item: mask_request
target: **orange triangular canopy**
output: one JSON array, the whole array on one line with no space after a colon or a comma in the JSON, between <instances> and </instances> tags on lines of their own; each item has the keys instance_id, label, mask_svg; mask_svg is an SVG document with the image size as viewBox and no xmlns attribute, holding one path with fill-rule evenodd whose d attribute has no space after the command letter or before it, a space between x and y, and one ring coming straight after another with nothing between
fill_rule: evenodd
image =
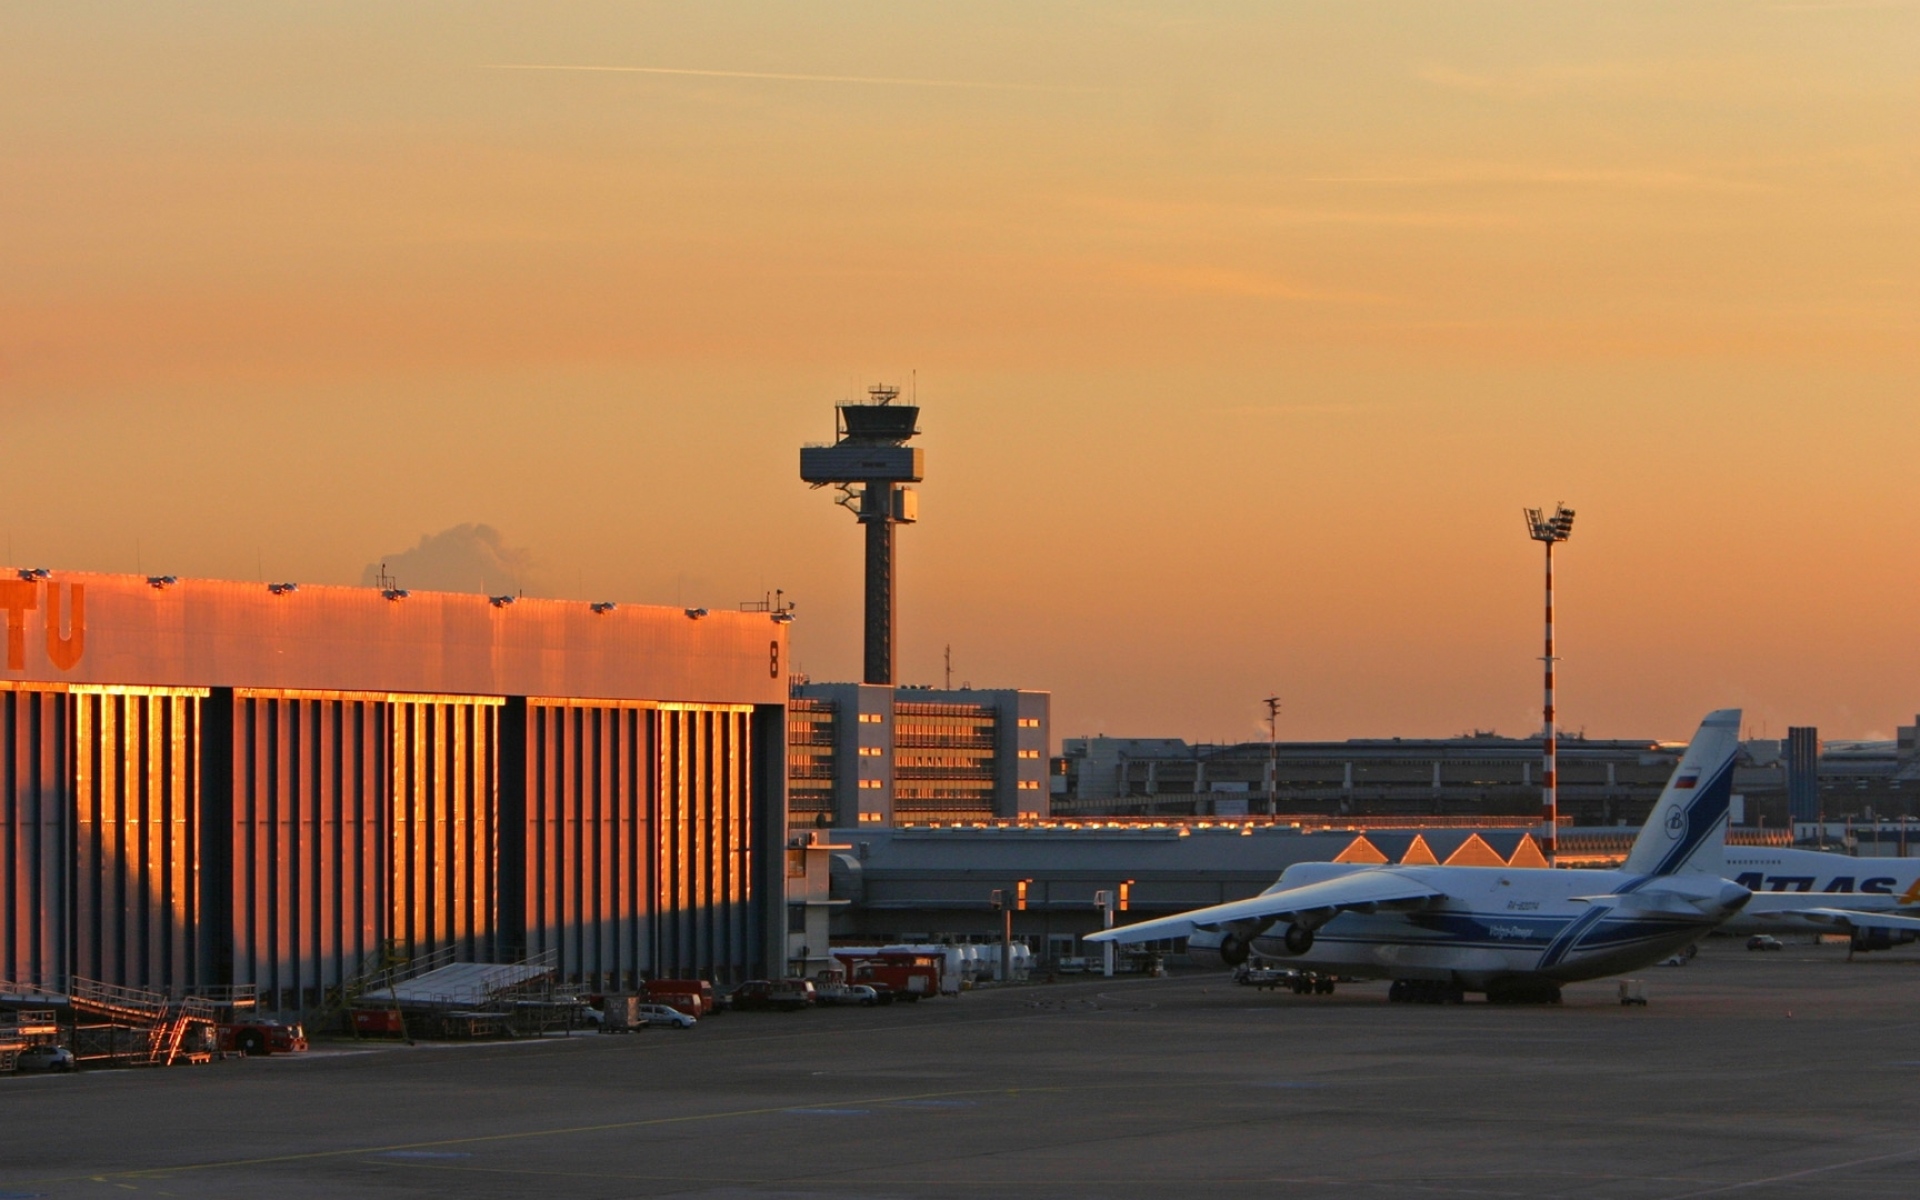
<instances>
[{"instance_id":1,"label":"orange triangular canopy","mask_svg":"<svg viewBox=\"0 0 1920 1200\"><path fill-rule=\"evenodd\" d=\"M1331 861L1343 863L1386 864L1391 860L1366 837L1362 835L1357 837Z\"/></svg>"},{"instance_id":2,"label":"orange triangular canopy","mask_svg":"<svg viewBox=\"0 0 1920 1200\"><path fill-rule=\"evenodd\" d=\"M1546 868L1550 866L1541 852L1535 839L1530 835L1525 835L1520 841L1508 862L1510 866L1524 868Z\"/></svg>"},{"instance_id":3,"label":"orange triangular canopy","mask_svg":"<svg viewBox=\"0 0 1920 1200\"><path fill-rule=\"evenodd\" d=\"M1438 860L1422 835L1416 835L1401 859L1401 865L1439 865Z\"/></svg>"},{"instance_id":4,"label":"orange triangular canopy","mask_svg":"<svg viewBox=\"0 0 1920 1200\"><path fill-rule=\"evenodd\" d=\"M1508 864L1499 855L1478 833L1469 836L1445 861L1445 865L1456 866L1503 866Z\"/></svg>"}]
</instances>

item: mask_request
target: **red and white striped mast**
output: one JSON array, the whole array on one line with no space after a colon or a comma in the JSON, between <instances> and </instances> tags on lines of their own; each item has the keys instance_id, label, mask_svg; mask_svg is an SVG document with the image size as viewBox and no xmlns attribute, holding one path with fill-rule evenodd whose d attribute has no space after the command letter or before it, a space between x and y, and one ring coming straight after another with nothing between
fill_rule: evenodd
<instances>
[{"instance_id":1,"label":"red and white striped mast","mask_svg":"<svg viewBox=\"0 0 1920 1200\"><path fill-rule=\"evenodd\" d=\"M1543 544L1545 552L1545 619L1543 737L1542 817L1543 824L1542 851L1551 863L1557 854L1558 789L1557 784L1557 734L1555 692L1555 662L1553 567L1553 546L1569 539L1575 512L1559 503L1553 515L1548 518L1542 509L1524 509L1530 537Z\"/></svg>"}]
</instances>

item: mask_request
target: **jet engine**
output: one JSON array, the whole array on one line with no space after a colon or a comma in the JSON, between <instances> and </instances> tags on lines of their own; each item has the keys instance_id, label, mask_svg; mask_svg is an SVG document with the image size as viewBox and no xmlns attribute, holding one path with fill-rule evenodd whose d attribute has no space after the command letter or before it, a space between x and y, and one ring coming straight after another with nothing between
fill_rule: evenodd
<instances>
[{"instance_id":1,"label":"jet engine","mask_svg":"<svg viewBox=\"0 0 1920 1200\"><path fill-rule=\"evenodd\" d=\"M1288 926L1284 933L1282 941L1289 954L1300 955L1307 953L1314 944L1315 932L1313 928L1296 923Z\"/></svg>"},{"instance_id":2,"label":"jet engine","mask_svg":"<svg viewBox=\"0 0 1920 1200\"><path fill-rule=\"evenodd\" d=\"M1233 968L1244 964L1251 955L1250 939L1244 939L1232 932L1196 930L1188 938L1187 947L1188 957L1198 966L1209 969Z\"/></svg>"},{"instance_id":3,"label":"jet engine","mask_svg":"<svg viewBox=\"0 0 1920 1200\"><path fill-rule=\"evenodd\" d=\"M1915 933L1906 930L1894 931L1881 928L1857 929L1853 931L1850 948L1852 952L1868 952L1888 949L1894 946L1912 943L1916 938Z\"/></svg>"}]
</instances>

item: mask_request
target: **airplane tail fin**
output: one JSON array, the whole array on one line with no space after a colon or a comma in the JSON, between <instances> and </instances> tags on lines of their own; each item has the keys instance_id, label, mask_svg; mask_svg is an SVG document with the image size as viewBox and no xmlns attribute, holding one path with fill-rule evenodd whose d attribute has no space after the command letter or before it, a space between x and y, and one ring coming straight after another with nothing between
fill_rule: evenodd
<instances>
[{"instance_id":1,"label":"airplane tail fin","mask_svg":"<svg viewBox=\"0 0 1920 1200\"><path fill-rule=\"evenodd\" d=\"M1658 876L1690 871L1724 875L1724 852L1735 763L1739 749L1741 709L1727 709L1710 713L1703 721L1633 845L1622 869L1637 874Z\"/></svg>"}]
</instances>

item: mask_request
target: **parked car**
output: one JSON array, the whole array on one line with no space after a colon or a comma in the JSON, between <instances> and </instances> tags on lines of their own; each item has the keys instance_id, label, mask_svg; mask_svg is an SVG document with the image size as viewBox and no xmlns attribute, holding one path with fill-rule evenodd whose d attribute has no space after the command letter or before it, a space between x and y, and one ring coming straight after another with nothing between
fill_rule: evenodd
<instances>
[{"instance_id":1,"label":"parked car","mask_svg":"<svg viewBox=\"0 0 1920 1200\"><path fill-rule=\"evenodd\" d=\"M26 1071L68 1072L76 1068L76 1058L70 1050L59 1046L44 1045L30 1047L20 1051L16 1058L17 1069Z\"/></svg>"},{"instance_id":2,"label":"parked car","mask_svg":"<svg viewBox=\"0 0 1920 1200\"><path fill-rule=\"evenodd\" d=\"M696 1018L675 1008L661 1004L646 1003L639 1005L639 1013L650 1026L657 1026L683 1029L692 1028L697 1022Z\"/></svg>"},{"instance_id":3,"label":"parked car","mask_svg":"<svg viewBox=\"0 0 1920 1200\"><path fill-rule=\"evenodd\" d=\"M1783 943L1771 934L1758 934L1749 938L1745 947L1750 951L1778 951L1784 948Z\"/></svg>"},{"instance_id":4,"label":"parked car","mask_svg":"<svg viewBox=\"0 0 1920 1200\"><path fill-rule=\"evenodd\" d=\"M822 983L816 986L817 1003L824 1005L849 1005L874 1006L882 1002L875 987L862 984Z\"/></svg>"}]
</instances>

